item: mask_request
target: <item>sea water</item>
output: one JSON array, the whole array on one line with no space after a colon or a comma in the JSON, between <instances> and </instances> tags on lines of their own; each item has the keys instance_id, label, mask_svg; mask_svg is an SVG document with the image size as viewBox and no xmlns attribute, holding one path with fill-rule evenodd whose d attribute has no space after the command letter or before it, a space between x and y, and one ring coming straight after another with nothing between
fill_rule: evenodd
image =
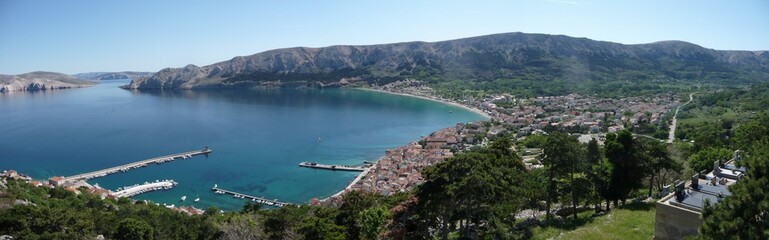
<instances>
[{"instance_id":1,"label":"sea water","mask_svg":"<svg viewBox=\"0 0 769 240\"><path fill-rule=\"evenodd\" d=\"M13 169L37 179L46 179L52 176L68 176L160 156L211 147L213 154L144 167L91 180L88 182L109 189L155 180L172 179L180 183L174 189L141 194L133 198L170 204L195 206L201 208L215 206L227 210L238 210L246 200L215 194L210 190L213 185L247 194L296 203L306 203L309 199L327 197L343 189L359 173L301 168L297 164L304 161L331 164L357 165L367 161L376 161L388 149L404 145L432 132L462 122L481 120L482 116L458 107L418 98L353 89L299 89L132 91L120 89L129 80L111 80L89 88L0 94L0 169ZM185 195L188 199L181 204L180 198ZM198 197L202 200L197 203L191 201Z\"/></svg>"}]
</instances>

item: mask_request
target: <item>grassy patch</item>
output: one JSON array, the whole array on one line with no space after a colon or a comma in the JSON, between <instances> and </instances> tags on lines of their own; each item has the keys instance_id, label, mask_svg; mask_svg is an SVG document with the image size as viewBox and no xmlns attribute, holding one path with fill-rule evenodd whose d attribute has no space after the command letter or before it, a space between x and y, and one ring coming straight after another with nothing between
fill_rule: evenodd
<instances>
[{"instance_id":1,"label":"grassy patch","mask_svg":"<svg viewBox=\"0 0 769 240\"><path fill-rule=\"evenodd\" d=\"M570 218L562 221L548 224L532 229L533 239L652 239L654 234L655 212L655 207L654 203L632 203L614 209L609 213L605 215L597 217L592 217L592 211L584 212L579 214L577 219Z\"/></svg>"}]
</instances>

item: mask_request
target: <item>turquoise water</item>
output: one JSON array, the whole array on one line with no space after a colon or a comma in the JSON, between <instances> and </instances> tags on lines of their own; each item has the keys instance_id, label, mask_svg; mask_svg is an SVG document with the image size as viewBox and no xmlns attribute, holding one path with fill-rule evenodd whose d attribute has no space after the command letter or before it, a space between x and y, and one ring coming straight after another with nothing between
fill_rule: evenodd
<instances>
[{"instance_id":1,"label":"turquoise water","mask_svg":"<svg viewBox=\"0 0 769 240\"><path fill-rule=\"evenodd\" d=\"M117 88L129 81L106 81L90 88L26 93L0 94L0 169L14 169L40 179L58 175L68 176L158 156L199 149L209 145L214 151L211 155L146 167L88 181L109 189L159 179L173 179L180 183L175 189L142 194L134 198L179 205L181 195L189 196L185 204L203 208L213 205L223 209L238 210L245 201L213 193L209 190L215 183L225 189L297 203L306 203L309 199L327 197L344 188L358 174L353 172L338 172L301 168L296 165L304 160L333 164L360 164L364 161L376 161L386 149L404 145L432 132L462 122L481 120L482 116L457 107L415 98L351 89L204 90L200 91L130 91ZM199 203L191 202L197 195L202 199Z\"/></svg>"}]
</instances>

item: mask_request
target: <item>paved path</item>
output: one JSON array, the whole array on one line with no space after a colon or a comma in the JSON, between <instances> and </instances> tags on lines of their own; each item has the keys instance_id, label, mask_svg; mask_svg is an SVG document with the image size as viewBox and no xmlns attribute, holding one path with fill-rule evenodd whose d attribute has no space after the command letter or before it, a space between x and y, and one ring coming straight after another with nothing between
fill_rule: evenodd
<instances>
[{"instance_id":1,"label":"paved path","mask_svg":"<svg viewBox=\"0 0 769 240\"><path fill-rule=\"evenodd\" d=\"M693 94L695 93L690 93L689 98L690 96L690 100L684 104L677 107L674 117L670 126L670 130L669 135L667 142L667 143L671 143L673 142L675 137L675 133L677 122L677 115L680 109L680 107L688 104L692 102L693 100Z\"/></svg>"},{"instance_id":2,"label":"paved path","mask_svg":"<svg viewBox=\"0 0 769 240\"><path fill-rule=\"evenodd\" d=\"M367 175L376 165L376 164L373 165L368 167L361 173L352 181L348 185L346 188L338 192L330 197L328 198L332 198L337 197L347 191L353 189L351 188L355 185Z\"/></svg>"}]
</instances>

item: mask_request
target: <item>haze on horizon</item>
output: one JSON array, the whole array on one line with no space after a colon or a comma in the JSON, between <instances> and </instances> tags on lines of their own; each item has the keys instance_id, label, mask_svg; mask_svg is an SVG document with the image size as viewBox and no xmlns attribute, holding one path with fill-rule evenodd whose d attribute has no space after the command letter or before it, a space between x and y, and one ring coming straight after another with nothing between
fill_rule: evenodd
<instances>
[{"instance_id":1,"label":"haze on horizon","mask_svg":"<svg viewBox=\"0 0 769 240\"><path fill-rule=\"evenodd\" d=\"M403 1L373 2L343 1L322 2L310 1L272 2L230 1L226 2L180 1L151 1L103 2L78 0L62 2L20 1L0 1L0 74L18 74L34 71L51 71L71 74L98 71L156 71L168 67L181 67L187 64L205 65L272 49L301 46L320 47L335 45L362 45L414 41L438 41L507 32L558 34L627 44L646 43L668 40L680 40L719 50L769 50L769 2L757 0L732 2L712 1L646 1L546 0L464 2L460 1L422 2Z\"/></svg>"}]
</instances>

